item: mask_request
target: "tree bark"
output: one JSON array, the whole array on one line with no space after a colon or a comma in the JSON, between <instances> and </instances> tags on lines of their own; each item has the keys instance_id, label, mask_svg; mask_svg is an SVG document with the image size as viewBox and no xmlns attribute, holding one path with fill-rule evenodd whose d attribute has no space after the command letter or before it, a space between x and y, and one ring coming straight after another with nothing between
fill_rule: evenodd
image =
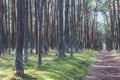
<instances>
[{"instance_id":1,"label":"tree bark","mask_svg":"<svg viewBox=\"0 0 120 80\"><path fill-rule=\"evenodd\" d=\"M63 33L63 0L58 0L58 6L59 20L59 30L58 34L59 32L58 38L59 36L59 42L58 46L59 50L59 58L61 58L65 56L64 50L64 46Z\"/></svg>"},{"instance_id":2,"label":"tree bark","mask_svg":"<svg viewBox=\"0 0 120 80\"><path fill-rule=\"evenodd\" d=\"M25 13L25 0L17 0L17 34L16 47L16 55L15 59L16 73L18 76L23 76L24 74L23 61L23 53L22 55L23 50L24 38L24 31L25 19L24 21L25 17L24 15Z\"/></svg>"},{"instance_id":3,"label":"tree bark","mask_svg":"<svg viewBox=\"0 0 120 80\"><path fill-rule=\"evenodd\" d=\"M3 23L3 0L0 0L0 55L1 57L4 47L4 43L3 45L4 41L3 43L4 34Z\"/></svg>"},{"instance_id":4,"label":"tree bark","mask_svg":"<svg viewBox=\"0 0 120 80\"><path fill-rule=\"evenodd\" d=\"M25 24L24 37L24 62L27 63L28 63L28 0L25 0L25 22L24 26Z\"/></svg>"},{"instance_id":5,"label":"tree bark","mask_svg":"<svg viewBox=\"0 0 120 80\"><path fill-rule=\"evenodd\" d=\"M42 29L43 15L43 9L44 3L43 5L44 1L45 0L41 0L40 3L41 3L39 7L39 15L38 13L39 22L38 30L37 34L38 32L37 37L38 37L37 40L38 38L37 42L37 46L38 54L37 52L38 56L38 67L41 67L42 63Z\"/></svg>"}]
</instances>

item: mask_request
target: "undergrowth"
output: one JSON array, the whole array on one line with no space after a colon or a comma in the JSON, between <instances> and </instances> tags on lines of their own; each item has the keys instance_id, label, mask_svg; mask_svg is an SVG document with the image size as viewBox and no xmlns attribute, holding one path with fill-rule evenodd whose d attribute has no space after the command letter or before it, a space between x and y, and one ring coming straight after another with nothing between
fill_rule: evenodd
<instances>
[{"instance_id":1,"label":"undergrowth","mask_svg":"<svg viewBox=\"0 0 120 80\"><path fill-rule=\"evenodd\" d=\"M92 65L96 58L97 52L92 50L87 50L79 51L74 53L74 57L72 58L71 58L69 53L66 53L66 57L64 58L59 59L56 55L57 51L53 50L51 51L50 51L48 55L44 55L42 58L42 64L41 68L37 68L37 55L33 53L34 54L29 54L29 60L28 64L24 64L25 75L22 78L15 76L15 72L14 59L15 55L14 54L10 55L6 55L6 56L0 58L0 79L3 80L82 80L86 75L88 71L88 68Z\"/></svg>"}]
</instances>

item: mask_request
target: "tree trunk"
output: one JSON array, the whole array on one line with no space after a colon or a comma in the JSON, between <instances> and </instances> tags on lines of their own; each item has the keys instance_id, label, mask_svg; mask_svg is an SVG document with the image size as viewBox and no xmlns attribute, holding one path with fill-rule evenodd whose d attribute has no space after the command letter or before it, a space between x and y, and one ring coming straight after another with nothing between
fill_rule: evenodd
<instances>
[{"instance_id":1,"label":"tree trunk","mask_svg":"<svg viewBox=\"0 0 120 80\"><path fill-rule=\"evenodd\" d=\"M59 42L58 46L59 52L59 58L61 58L65 56L64 50L64 46L63 33L63 0L58 0L58 6L59 20L59 36L58 34L59 38Z\"/></svg>"},{"instance_id":2,"label":"tree trunk","mask_svg":"<svg viewBox=\"0 0 120 80\"><path fill-rule=\"evenodd\" d=\"M49 47L48 42L48 27L49 19L48 14L49 12L47 10L47 0L44 0L44 19L45 17L44 22L44 53L47 54L48 54Z\"/></svg>"},{"instance_id":3,"label":"tree trunk","mask_svg":"<svg viewBox=\"0 0 120 80\"><path fill-rule=\"evenodd\" d=\"M74 39L74 26L75 28L74 23L74 14L75 16L74 11L75 7L74 9L75 1L76 0L72 0L71 3L71 12L70 25L70 42L71 52L70 56L73 57L73 51Z\"/></svg>"},{"instance_id":4,"label":"tree trunk","mask_svg":"<svg viewBox=\"0 0 120 80\"><path fill-rule=\"evenodd\" d=\"M7 29L8 35L8 48L7 46L8 49L7 51L9 55L10 53L10 49L11 43L10 30L10 0L8 0L8 26L7 24L8 28L8 31Z\"/></svg>"},{"instance_id":5,"label":"tree trunk","mask_svg":"<svg viewBox=\"0 0 120 80\"><path fill-rule=\"evenodd\" d=\"M28 0L25 0L25 22L24 26L25 24L24 37L24 62L27 63L28 63Z\"/></svg>"},{"instance_id":6,"label":"tree trunk","mask_svg":"<svg viewBox=\"0 0 120 80\"><path fill-rule=\"evenodd\" d=\"M4 32L3 25L3 0L0 0L0 56L1 56L4 48L3 39L4 35L3 37Z\"/></svg>"},{"instance_id":7,"label":"tree trunk","mask_svg":"<svg viewBox=\"0 0 120 80\"><path fill-rule=\"evenodd\" d=\"M12 46L11 44L13 51L15 48L15 38L16 34L15 36L16 32L15 30L16 22L16 18L15 5L15 0L12 0L12 38L11 42Z\"/></svg>"},{"instance_id":8,"label":"tree trunk","mask_svg":"<svg viewBox=\"0 0 120 80\"><path fill-rule=\"evenodd\" d=\"M65 5L65 45L66 51L69 51L69 20L68 16L69 12L69 0L66 0Z\"/></svg>"},{"instance_id":9,"label":"tree trunk","mask_svg":"<svg viewBox=\"0 0 120 80\"><path fill-rule=\"evenodd\" d=\"M39 15L38 13L39 22L38 30L37 34L38 32L37 37L38 37L37 40L38 38L37 42L38 54L37 52L38 56L38 67L41 67L42 63L42 29L43 15L43 9L44 3L43 5L44 1L45 0L41 0L40 3L41 3L39 7Z\"/></svg>"},{"instance_id":10,"label":"tree trunk","mask_svg":"<svg viewBox=\"0 0 120 80\"><path fill-rule=\"evenodd\" d=\"M32 0L29 0L29 4L30 16L30 33L29 31L30 37L30 53L34 52L33 51L33 22L32 9Z\"/></svg>"},{"instance_id":11,"label":"tree trunk","mask_svg":"<svg viewBox=\"0 0 120 80\"><path fill-rule=\"evenodd\" d=\"M15 62L16 70L16 74L19 76L23 76L24 74L23 61L23 53L22 55L23 49L24 37L24 33L25 19L24 21L25 17L24 15L25 13L25 0L17 0L17 34L16 47L16 55Z\"/></svg>"}]
</instances>

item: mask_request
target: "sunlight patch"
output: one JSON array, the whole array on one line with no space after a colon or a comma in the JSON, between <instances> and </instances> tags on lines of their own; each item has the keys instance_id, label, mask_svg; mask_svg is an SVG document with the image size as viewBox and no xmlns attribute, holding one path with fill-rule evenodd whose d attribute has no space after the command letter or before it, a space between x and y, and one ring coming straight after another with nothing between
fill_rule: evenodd
<instances>
[{"instance_id":1,"label":"sunlight patch","mask_svg":"<svg viewBox=\"0 0 120 80\"><path fill-rule=\"evenodd\" d=\"M0 75L3 75L4 73L4 71L0 71Z\"/></svg>"}]
</instances>

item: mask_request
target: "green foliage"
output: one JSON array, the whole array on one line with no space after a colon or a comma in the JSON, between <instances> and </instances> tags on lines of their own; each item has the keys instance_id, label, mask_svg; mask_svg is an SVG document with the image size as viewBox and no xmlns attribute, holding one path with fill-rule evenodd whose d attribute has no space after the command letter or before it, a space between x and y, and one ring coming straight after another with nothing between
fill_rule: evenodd
<instances>
[{"instance_id":1,"label":"green foliage","mask_svg":"<svg viewBox=\"0 0 120 80\"><path fill-rule=\"evenodd\" d=\"M43 59L43 66L42 64L41 68L37 68L37 55L33 54L29 54L29 62L28 64L24 64L25 71L25 75L22 78L15 76L14 59L15 56L13 55L7 56L0 58L0 79L5 80L79 80L83 79L86 75L88 71L88 70L95 60L97 51L87 50L83 51L85 50L81 51L80 51L74 54L74 58L70 58L69 54L67 53L66 57L64 58L60 58L62 59L57 58L56 53L58 52L54 51L50 51L48 56L44 55L42 61Z\"/></svg>"},{"instance_id":2,"label":"green foliage","mask_svg":"<svg viewBox=\"0 0 120 80\"><path fill-rule=\"evenodd\" d=\"M119 53L120 53L120 50L112 50L112 52Z\"/></svg>"}]
</instances>

